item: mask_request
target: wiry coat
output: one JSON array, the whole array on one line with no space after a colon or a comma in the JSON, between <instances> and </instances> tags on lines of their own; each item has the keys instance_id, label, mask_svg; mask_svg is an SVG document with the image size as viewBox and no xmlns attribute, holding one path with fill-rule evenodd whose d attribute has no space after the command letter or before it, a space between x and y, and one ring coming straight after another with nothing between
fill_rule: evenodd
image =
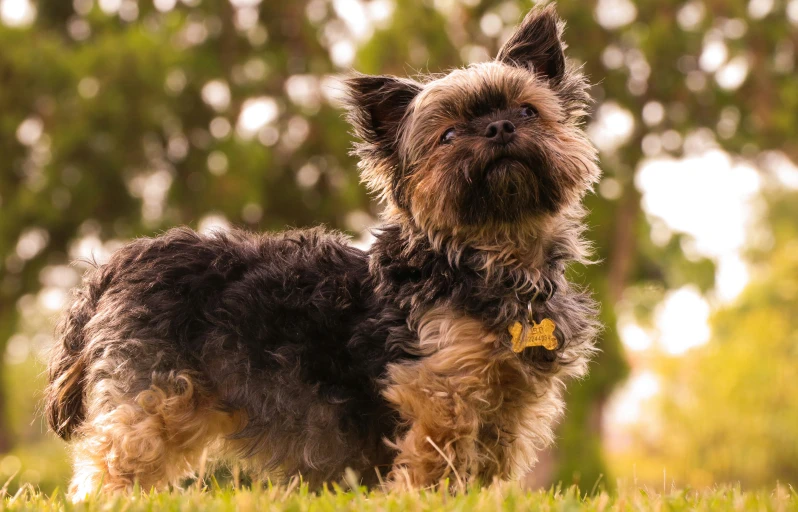
<instances>
[{"instance_id":1,"label":"wiry coat","mask_svg":"<svg viewBox=\"0 0 798 512\"><path fill-rule=\"evenodd\" d=\"M386 77L357 76L349 80L351 121L362 142L357 148L367 182L386 202L385 218L368 253L352 248L344 236L318 229L262 235L233 231L202 235L182 227L152 239L138 239L116 252L108 263L90 271L64 319L51 363L46 406L52 430L75 443L75 475L70 492L79 498L101 484L108 490L167 485L196 470L209 453L241 457L254 474L270 477L299 474L315 485L338 478L348 466L370 485L383 473L393 485L429 486L448 476L459 482L514 477L534 463L535 451L552 442L552 427L561 414L563 378L584 374L598 328L595 307L588 294L564 279L566 265L586 258L579 201L598 176L594 151L578 127L587 98L584 79L562 56L561 26L551 8L530 13L495 61L422 82ZM513 353L508 325L549 318L557 325L558 349L536 347ZM499 147L481 135L487 123L500 117L518 125L512 142ZM457 141L444 147L439 133L449 125L457 127Z\"/></svg>"}]
</instances>

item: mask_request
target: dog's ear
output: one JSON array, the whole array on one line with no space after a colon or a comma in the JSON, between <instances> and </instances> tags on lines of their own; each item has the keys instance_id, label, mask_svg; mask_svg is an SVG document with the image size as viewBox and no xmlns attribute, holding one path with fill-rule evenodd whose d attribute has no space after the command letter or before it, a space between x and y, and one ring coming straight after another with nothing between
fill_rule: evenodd
<instances>
[{"instance_id":1,"label":"dog's ear","mask_svg":"<svg viewBox=\"0 0 798 512\"><path fill-rule=\"evenodd\" d=\"M518 67L526 67L547 78L557 81L561 79L565 71L565 59L564 52L565 46L561 39L564 25L550 4L546 7L534 9L528 13L517 29L499 51L496 60Z\"/></svg>"},{"instance_id":2,"label":"dog's ear","mask_svg":"<svg viewBox=\"0 0 798 512\"><path fill-rule=\"evenodd\" d=\"M347 90L345 101L348 108L348 119L354 128L355 135L380 153L392 153L395 149L400 126L410 104L422 88L420 84L411 80L388 76L376 76L357 74L343 80Z\"/></svg>"}]
</instances>

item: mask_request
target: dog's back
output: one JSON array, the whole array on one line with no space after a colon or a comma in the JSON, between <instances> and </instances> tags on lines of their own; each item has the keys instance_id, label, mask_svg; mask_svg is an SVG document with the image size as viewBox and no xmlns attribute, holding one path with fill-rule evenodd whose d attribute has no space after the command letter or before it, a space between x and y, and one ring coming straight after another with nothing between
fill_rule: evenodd
<instances>
[{"instance_id":1,"label":"dog's back","mask_svg":"<svg viewBox=\"0 0 798 512\"><path fill-rule=\"evenodd\" d=\"M348 345L363 343L363 335L352 335L374 306L366 254L348 245L344 236L315 229L256 236L237 231L203 235L181 227L156 238L138 239L115 253L109 262L90 271L62 324L50 368L46 405L50 427L64 439L77 438L79 454L82 439L98 440L97 430L107 430L111 447L86 447L86 456L126 446L127 454L115 453L116 463L123 464L125 457L136 459L134 478L145 480L143 459L151 458L153 474L161 474L154 464L180 458L179 447L165 445L157 449L140 447L158 437L140 427L153 421L157 430L174 421L179 428L169 434L186 447L204 437L228 435L235 450L250 457L259 455L259 469L273 469L278 465L292 473L321 468L325 478L349 465L357 466L359 431L370 431L367 451L383 450L379 430L363 423L358 406L379 400L367 369L352 363ZM72 492L98 484L94 472L81 478L79 469ZM346 437L343 443L329 443L330 436ZM128 468L100 468L113 474ZM340 453L342 445L355 453Z\"/></svg>"}]
</instances>

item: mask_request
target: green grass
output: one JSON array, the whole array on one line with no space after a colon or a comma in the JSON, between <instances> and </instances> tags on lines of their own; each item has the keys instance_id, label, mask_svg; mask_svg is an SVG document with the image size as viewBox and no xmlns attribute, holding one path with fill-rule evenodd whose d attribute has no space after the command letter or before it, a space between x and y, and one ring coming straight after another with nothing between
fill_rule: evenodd
<instances>
[{"instance_id":1,"label":"green grass","mask_svg":"<svg viewBox=\"0 0 798 512\"><path fill-rule=\"evenodd\" d=\"M798 494L789 486L778 486L772 491L744 492L738 487L720 487L708 491L673 490L664 493L641 487L621 489L611 495L603 492L587 498L574 487L564 491L534 492L524 491L515 484L499 484L483 489L476 489L456 496L444 491L428 491L397 493L367 492L362 489L344 491L338 487L317 493L309 492L305 486L273 486L240 490L212 485L210 489L199 490L195 487L186 490L161 493L135 493L131 496L97 496L83 503L71 504L58 490L49 496L38 493L31 485L24 486L12 496L7 494L0 504L1 510L103 511L138 511L167 510L179 512L197 510L241 512L256 511L466 511L574 511L578 510L595 511L615 510L624 511L651 510L661 511L768 510L779 511L798 510Z\"/></svg>"}]
</instances>

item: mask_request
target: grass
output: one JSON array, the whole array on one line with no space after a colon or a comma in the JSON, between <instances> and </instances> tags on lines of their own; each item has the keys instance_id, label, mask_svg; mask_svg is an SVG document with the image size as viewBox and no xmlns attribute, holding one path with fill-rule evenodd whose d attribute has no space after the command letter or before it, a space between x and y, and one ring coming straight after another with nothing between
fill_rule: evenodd
<instances>
[{"instance_id":1,"label":"grass","mask_svg":"<svg viewBox=\"0 0 798 512\"><path fill-rule=\"evenodd\" d=\"M779 511L798 510L798 494L792 487L778 486L772 491L744 492L737 486L719 487L708 491L675 490L659 492L644 487L624 488L611 494L602 491L588 498L574 487L568 489L532 492L522 490L517 484L498 484L456 495L443 491L427 491L396 493L368 492L364 489L344 490L338 487L315 493L300 485L257 487L237 490L213 483L210 488L181 490L159 493L135 493L131 496L97 496L83 503L72 504L57 490L48 497L26 484L13 495L6 494L0 503L0 510L26 510L127 512L165 510L179 512L196 510L240 512L257 511L437 511L525 511L529 510L552 511L627 511L650 510L662 511L767 510Z\"/></svg>"}]
</instances>

